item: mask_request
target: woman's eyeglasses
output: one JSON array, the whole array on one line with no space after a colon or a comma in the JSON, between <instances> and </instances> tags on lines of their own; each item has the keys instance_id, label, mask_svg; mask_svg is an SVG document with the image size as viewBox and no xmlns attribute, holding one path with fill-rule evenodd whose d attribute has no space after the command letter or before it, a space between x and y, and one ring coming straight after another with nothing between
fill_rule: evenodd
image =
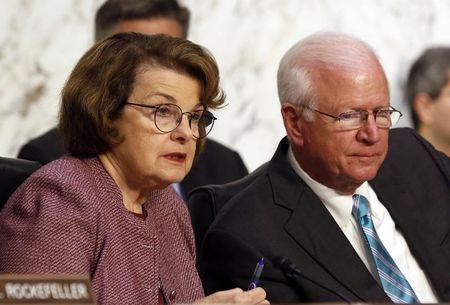
<instances>
[{"instance_id":1,"label":"woman's eyeglasses","mask_svg":"<svg viewBox=\"0 0 450 305\"><path fill-rule=\"evenodd\" d=\"M200 139L206 137L212 129L215 121L217 119L212 113L205 109L189 112L183 112L181 108L177 105L172 103L155 105L148 105L136 103L126 102L124 104L130 105L153 109L152 118L158 130L164 133L168 133L176 129L182 122L183 115L187 115L189 124L195 138Z\"/></svg>"}]
</instances>

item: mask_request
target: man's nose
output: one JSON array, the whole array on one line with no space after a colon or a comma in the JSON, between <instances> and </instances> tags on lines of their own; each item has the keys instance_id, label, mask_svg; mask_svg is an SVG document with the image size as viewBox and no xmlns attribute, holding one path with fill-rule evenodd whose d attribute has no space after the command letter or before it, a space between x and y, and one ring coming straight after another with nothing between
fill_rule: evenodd
<instances>
[{"instance_id":1,"label":"man's nose","mask_svg":"<svg viewBox=\"0 0 450 305\"><path fill-rule=\"evenodd\" d=\"M373 114L369 114L364 124L358 132L357 137L359 141L361 141L369 143L375 143L379 141L380 137L380 129L377 125L376 122L375 117Z\"/></svg>"}]
</instances>

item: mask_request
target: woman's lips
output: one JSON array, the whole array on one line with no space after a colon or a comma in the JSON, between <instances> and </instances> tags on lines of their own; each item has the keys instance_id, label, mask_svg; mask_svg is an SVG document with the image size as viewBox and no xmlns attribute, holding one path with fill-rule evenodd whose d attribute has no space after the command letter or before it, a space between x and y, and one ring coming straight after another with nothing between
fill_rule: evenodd
<instances>
[{"instance_id":1,"label":"woman's lips","mask_svg":"<svg viewBox=\"0 0 450 305\"><path fill-rule=\"evenodd\" d=\"M164 157L165 158L171 161L177 162L180 163L184 163L186 159L186 155L185 153L181 153L175 152L173 153L165 154Z\"/></svg>"}]
</instances>

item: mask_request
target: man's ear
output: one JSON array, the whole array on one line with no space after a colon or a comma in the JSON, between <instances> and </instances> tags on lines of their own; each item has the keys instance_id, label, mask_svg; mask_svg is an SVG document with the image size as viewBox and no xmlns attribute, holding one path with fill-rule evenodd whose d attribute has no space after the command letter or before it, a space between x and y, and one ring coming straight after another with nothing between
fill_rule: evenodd
<instances>
[{"instance_id":1,"label":"man's ear","mask_svg":"<svg viewBox=\"0 0 450 305\"><path fill-rule=\"evenodd\" d=\"M304 141L303 136L302 124L301 115L298 110L298 107L290 103L286 102L282 104L281 111L285 128L288 136L291 142L297 146L302 146Z\"/></svg>"},{"instance_id":2,"label":"man's ear","mask_svg":"<svg viewBox=\"0 0 450 305\"><path fill-rule=\"evenodd\" d=\"M433 118L432 117L432 113L434 101L431 98L427 93L420 93L415 96L413 103L413 107L416 114L420 122L426 125L430 123Z\"/></svg>"}]
</instances>

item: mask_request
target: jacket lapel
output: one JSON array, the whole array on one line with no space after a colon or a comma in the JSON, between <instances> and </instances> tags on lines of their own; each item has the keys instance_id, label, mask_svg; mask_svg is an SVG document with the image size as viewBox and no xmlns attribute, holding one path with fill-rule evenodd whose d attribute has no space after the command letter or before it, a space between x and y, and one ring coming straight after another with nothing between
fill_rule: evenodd
<instances>
[{"instance_id":1,"label":"jacket lapel","mask_svg":"<svg viewBox=\"0 0 450 305\"><path fill-rule=\"evenodd\" d=\"M298 177L289 164L286 158L288 143L286 139L281 142L279 149L270 163L269 178L273 188L275 204L283 206L291 210L292 215L285 225L285 232L306 252L330 275L332 279L328 277L323 284L329 288L342 291L338 287L342 285L355 296L363 301L370 300L376 300L390 302L382 289L373 278L331 215L320 200L306 184ZM311 274L305 274L313 279L317 279L317 275Z\"/></svg>"},{"instance_id":2,"label":"jacket lapel","mask_svg":"<svg viewBox=\"0 0 450 305\"><path fill-rule=\"evenodd\" d=\"M404 182L406 178L396 171L395 167L384 164L376 178L370 182L376 193L379 199L388 210L398 229L402 234L406 241L412 253L427 276L431 281L439 294L441 298L448 299L450 295L450 286L443 284L442 279L448 278L448 270L450 270L450 263L447 254L443 248L444 243L448 237L448 215L438 209L434 209L432 205L443 206L449 202L445 202L449 196L435 196L435 202L429 202L424 204L423 199L418 199L413 195L408 187Z\"/></svg>"}]
</instances>

